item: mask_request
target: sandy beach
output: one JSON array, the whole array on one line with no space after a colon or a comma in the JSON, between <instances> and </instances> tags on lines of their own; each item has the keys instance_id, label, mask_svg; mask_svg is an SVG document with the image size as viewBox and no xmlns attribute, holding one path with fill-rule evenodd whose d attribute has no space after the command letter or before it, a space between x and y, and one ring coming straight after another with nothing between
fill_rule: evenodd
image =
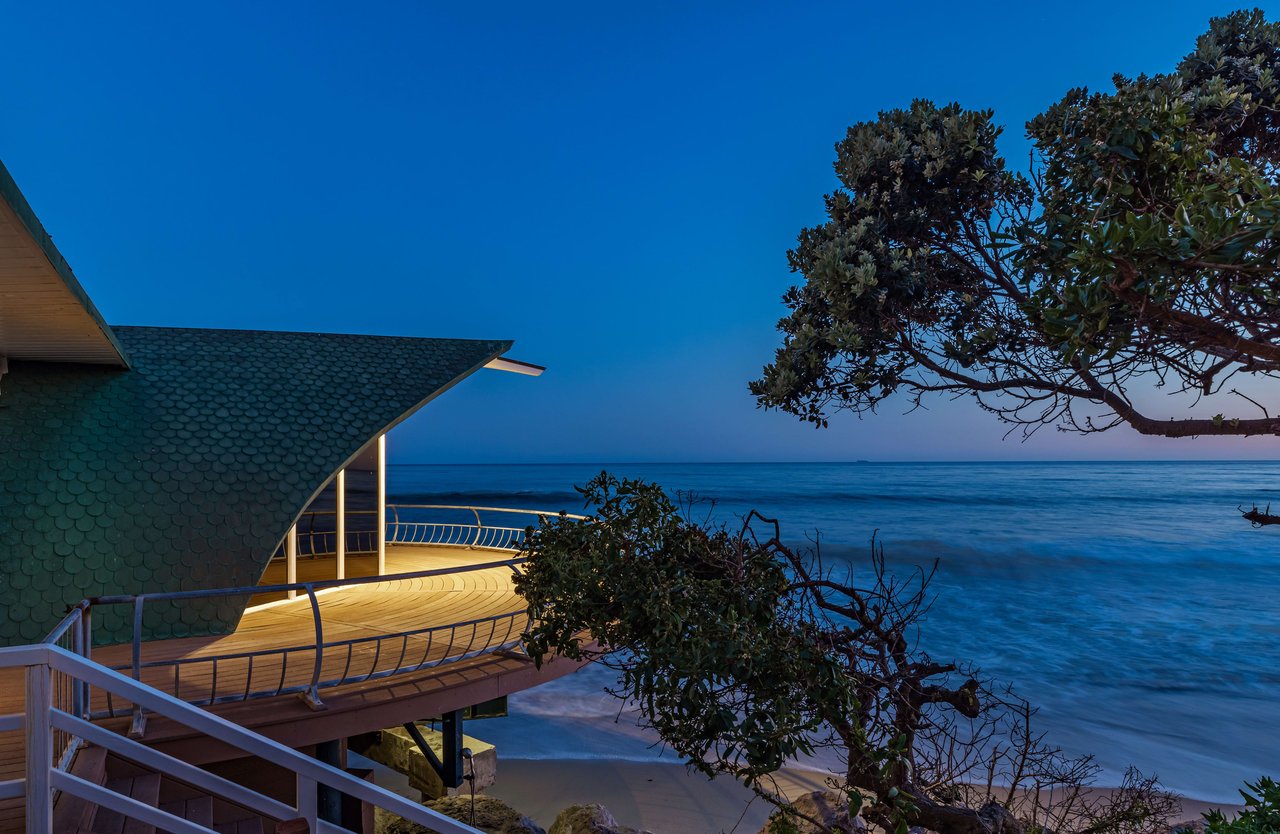
<instances>
[{"instance_id":1,"label":"sandy beach","mask_svg":"<svg viewBox=\"0 0 1280 834\"><path fill-rule=\"evenodd\" d=\"M738 783L726 778L710 780L677 764L606 760L537 760L501 759L497 784L484 791L503 800L548 828L559 811L571 804L602 803L621 824L662 834L735 832L739 834L756 834L773 809ZM823 774L815 771L789 770L778 781L786 794L795 796L823 788Z\"/></svg>"},{"instance_id":2,"label":"sandy beach","mask_svg":"<svg viewBox=\"0 0 1280 834\"><path fill-rule=\"evenodd\" d=\"M505 758L500 760L497 783L484 792L504 800L545 827L549 827L558 812L571 804L594 803L604 804L621 824L662 834L757 834L772 808L736 782L723 778L710 780L677 764L608 760L528 760ZM816 771L795 769L782 772L778 787L790 797L823 788L823 774ZM1198 818L1211 804L1185 799L1178 820Z\"/></svg>"}]
</instances>

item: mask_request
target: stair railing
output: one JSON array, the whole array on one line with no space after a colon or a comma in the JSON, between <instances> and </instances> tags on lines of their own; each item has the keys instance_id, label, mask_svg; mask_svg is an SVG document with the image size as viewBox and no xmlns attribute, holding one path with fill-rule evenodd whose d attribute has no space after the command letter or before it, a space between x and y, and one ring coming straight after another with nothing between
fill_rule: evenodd
<instances>
[{"instance_id":1,"label":"stair railing","mask_svg":"<svg viewBox=\"0 0 1280 834\"><path fill-rule=\"evenodd\" d=\"M69 794L157 828L177 834L217 834L212 830L69 773L55 748L55 734L64 734L76 747L88 742L207 794L278 822L304 820L313 834L343 834L345 829L319 818L318 787L322 785L442 834L481 834L477 829L413 802L110 669L55 642L85 621L78 610L70 613L54 642L0 649L0 669L25 667L25 712L0 716L0 731L25 731L25 777L0 782L0 799L26 797L26 834L48 834L52 829L54 792ZM282 802L144 745L65 710L55 699L55 678L59 676L74 684L69 691L83 690L85 699L90 688L112 693L249 755L268 761L294 774L297 785L293 804Z\"/></svg>"}]
</instances>

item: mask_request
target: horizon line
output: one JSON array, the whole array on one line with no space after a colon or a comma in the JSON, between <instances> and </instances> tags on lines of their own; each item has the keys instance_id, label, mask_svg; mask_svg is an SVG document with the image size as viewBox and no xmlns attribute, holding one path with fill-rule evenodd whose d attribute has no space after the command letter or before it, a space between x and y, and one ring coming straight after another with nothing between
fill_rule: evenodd
<instances>
[{"instance_id":1,"label":"horizon line","mask_svg":"<svg viewBox=\"0 0 1280 834\"><path fill-rule=\"evenodd\" d=\"M1057 464L1125 464L1142 463L1167 464L1280 463L1280 457L1255 459L1225 458L1136 458L1104 459L1038 459L1016 460L988 459L924 460L895 459L809 460L618 460L591 460L512 462L387 462L387 466L598 466L641 465L661 466L684 465L728 466L737 465L882 465L889 464L934 465L1005 464L1016 465Z\"/></svg>"}]
</instances>

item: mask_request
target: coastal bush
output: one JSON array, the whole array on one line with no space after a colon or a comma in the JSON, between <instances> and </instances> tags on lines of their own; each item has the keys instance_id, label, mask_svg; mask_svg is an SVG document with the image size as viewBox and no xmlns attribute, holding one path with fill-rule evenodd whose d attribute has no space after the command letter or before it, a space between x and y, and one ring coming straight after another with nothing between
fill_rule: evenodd
<instances>
[{"instance_id":1,"label":"coastal bush","mask_svg":"<svg viewBox=\"0 0 1280 834\"><path fill-rule=\"evenodd\" d=\"M1238 378L1264 383L1280 373L1280 28L1256 9L1219 17L1171 73L1115 79L1110 93L1075 89L1025 125L1033 151L1027 172L1012 172L996 146L1002 131L991 112L919 100L852 126L836 148L836 189L825 197L826 222L802 231L788 261L804 279L783 296L790 313L778 323L783 345L750 388L761 407L781 409L822 427L834 410L868 411L899 391L917 405L932 394L971 396L984 409L1029 433L1044 425L1086 434L1125 424L1143 434L1173 437L1280 434L1280 422ZM1151 399L1130 394L1155 387L1183 396L1171 401L1201 410L1197 417L1170 419L1147 412Z\"/></svg>"},{"instance_id":2,"label":"coastal bush","mask_svg":"<svg viewBox=\"0 0 1280 834\"><path fill-rule=\"evenodd\" d=\"M1264 777L1253 783L1246 783L1245 790L1240 791L1246 807L1235 819L1229 819L1219 810L1214 810L1205 815L1205 831L1209 834L1280 834L1280 785L1272 779Z\"/></svg>"},{"instance_id":3,"label":"coastal bush","mask_svg":"<svg viewBox=\"0 0 1280 834\"><path fill-rule=\"evenodd\" d=\"M783 543L779 523L753 512L734 530L694 517L695 503L674 501L659 485L602 474L579 489L594 518L545 517L526 533L521 555L529 558L515 586L528 603L531 624L523 641L537 664L550 654L598 661L619 674L611 693L635 705L643 722L692 767L712 777L728 774L821 832L835 829L784 801L773 778L781 767L830 750L844 763L835 785L852 812L887 830L904 833L914 825L942 834L1031 834L1037 832L1109 834L1163 834L1177 803L1151 779L1131 771L1117 791L1087 792L1100 769L1091 759L1066 757L1033 730L1034 709L1006 687L995 686L965 664L935 660L919 647L919 626L933 599L928 587L936 566L899 577L887 570L882 550L874 546L863 574L838 576L823 565L819 546L801 553Z\"/></svg>"}]
</instances>

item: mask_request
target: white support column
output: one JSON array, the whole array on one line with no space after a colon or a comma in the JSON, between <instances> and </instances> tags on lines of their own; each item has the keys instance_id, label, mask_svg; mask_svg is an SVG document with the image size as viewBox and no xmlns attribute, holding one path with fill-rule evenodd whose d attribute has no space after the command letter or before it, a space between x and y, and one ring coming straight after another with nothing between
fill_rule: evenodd
<instances>
[{"instance_id":1,"label":"white support column","mask_svg":"<svg viewBox=\"0 0 1280 834\"><path fill-rule=\"evenodd\" d=\"M297 529L296 523L289 528L286 539L286 584L293 584L297 582ZM294 599L297 595L296 590L291 590L287 592L287 599Z\"/></svg>"},{"instance_id":2,"label":"white support column","mask_svg":"<svg viewBox=\"0 0 1280 834\"><path fill-rule=\"evenodd\" d=\"M377 502L376 514L377 574L381 576L386 573L386 440L384 433L377 438L377 448L376 498Z\"/></svg>"},{"instance_id":3,"label":"white support column","mask_svg":"<svg viewBox=\"0 0 1280 834\"><path fill-rule=\"evenodd\" d=\"M346 535L345 469L338 471L336 478L335 498L336 504L336 552L336 579L345 579Z\"/></svg>"}]
</instances>

